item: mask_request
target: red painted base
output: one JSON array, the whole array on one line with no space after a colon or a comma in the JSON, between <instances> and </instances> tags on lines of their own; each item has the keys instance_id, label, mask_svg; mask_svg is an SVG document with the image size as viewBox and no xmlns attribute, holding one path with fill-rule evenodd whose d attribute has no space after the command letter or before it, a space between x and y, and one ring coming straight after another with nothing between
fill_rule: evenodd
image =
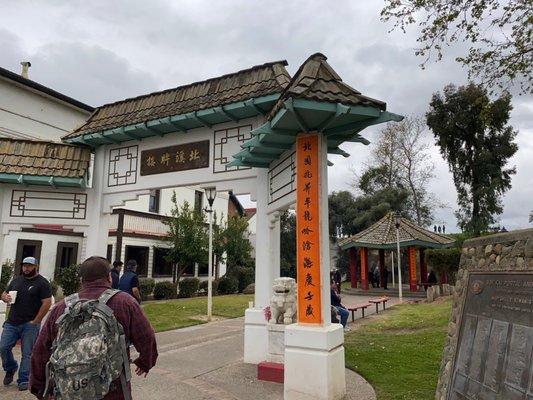
<instances>
[{"instance_id":1,"label":"red painted base","mask_svg":"<svg viewBox=\"0 0 533 400\"><path fill-rule=\"evenodd\" d=\"M410 283L410 292L416 292L418 291L418 287L416 283Z\"/></svg>"},{"instance_id":2,"label":"red painted base","mask_svg":"<svg viewBox=\"0 0 533 400\"><path fill-rule=\"evenodd\" d=\"M258 380L268 381L278 383L284 383L284 365L279 363L267 362L262 362L258 364L258 374L257 376Z\"/></svg>"}]
</instances>

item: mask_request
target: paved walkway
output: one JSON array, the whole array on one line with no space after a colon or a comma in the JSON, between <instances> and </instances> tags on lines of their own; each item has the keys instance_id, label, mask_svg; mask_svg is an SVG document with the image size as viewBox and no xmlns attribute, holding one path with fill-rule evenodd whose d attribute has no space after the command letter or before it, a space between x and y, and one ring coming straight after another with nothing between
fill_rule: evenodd
<instances>
[{"instance_id":1,"label":"paved walkway","mask_svg":"<svg viewBox=\"0 0 533 400\"><path fill-rule=\"evenodd\" d=\"M222 400L277 400L283 398L283 385L256 380L256 366L244 364L242 359L243 343L243 318L229 320L225 320L158 334L159 359L157 365L146 378L135 377L133 381L133 399L174 400L178 399L197 400L217 399ZM346 399L372 400L376 398L373 388L362 378L354 372L346 370L347 388L349 395ZM31 394L18 392L16 386L1 387L0 400L35 399ZM359 296L346 296L342 301L347 305L355 304L365 301L369 297ZM367 314L375 313L375 307L367 309ZM399 300L391 298L390 305L394 304Z\"/></svg>"}]
</instances>

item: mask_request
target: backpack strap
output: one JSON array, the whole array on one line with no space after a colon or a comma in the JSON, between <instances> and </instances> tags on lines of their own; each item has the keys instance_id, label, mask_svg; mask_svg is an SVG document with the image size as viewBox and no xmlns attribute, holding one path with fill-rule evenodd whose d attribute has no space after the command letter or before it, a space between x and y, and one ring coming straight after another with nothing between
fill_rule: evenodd
<instances>
[{"instance_id":1,"label":"backpack strap","mask_svg":"<svg viewBox=\"0 0 533 400\"><path fill-rule=\"evenodd\" d=\"M98 300L100 304L107 304L108 301L114 296L121 291L119 290L114 289L108 288L110 289L106 289L100 296Z\"/></svg>"},{"instance_id":2,"label":"backpack strap","mask_svg":"<svg viewBox=\"0 0 533 400\"><path fill-rule=\"evenodd\" d=\"M120 375L120 379L123 395L125 400L131 400L130 393L128 389L128 383L131 379L131 374L129 365L129 361L127 353L127 349L126 340L124 332L122 325L117 321L118 326L120 335L119 341L123 358L123 369ZM106 308L112 312L109 308L106 303L115 295L121 291L119 290L109 288L104 291L100 296L98 300L99 302L99 306L107 306L101 308Z\"/></svg>"},{"instance_id":3,"label":"backpack strap","mask_svg":"<svg viewBox=\"0 0 533 400\"><path fill-rule=\"evenodd\" d=\"M74 293L66 298L65 300L66 308L70 308L71 307L77 302L80 300L79 295L78 293Z\"/></svg>"}]
</instances>

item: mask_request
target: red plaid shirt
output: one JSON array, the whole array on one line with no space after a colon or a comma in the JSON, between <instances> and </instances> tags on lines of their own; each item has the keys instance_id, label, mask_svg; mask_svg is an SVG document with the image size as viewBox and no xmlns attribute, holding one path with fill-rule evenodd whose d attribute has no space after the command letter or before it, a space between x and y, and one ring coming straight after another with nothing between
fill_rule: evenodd
<instances>
[{"instance_id":1,"label":"red plaid shirt","mask_svg":"<svg viewBox=\"0 0 533 400\"><path fill-rule=\"evenodd\" d=\"M155 365L158 355L154 330L136 300L127 293L118 293L108 301L107 305L112 309L118 321L124 328L126 339L132 343L139 353L139 357L132 362L146 373ZM50 358L52 344L57 334L56 320L61 316L65 308L65 304L62 300L52 309L45 323L42 327L36 343L33 349L31 361L30 387L31 393L42 399L46 381L45 367ZM110 283L105 279L83 283L79 295L81 299L97 299L106 289L110 288ZM113 383L112 390L103 398L107 400L123 400L124 398L119 379Z\"/></svg>"}]
</instances>

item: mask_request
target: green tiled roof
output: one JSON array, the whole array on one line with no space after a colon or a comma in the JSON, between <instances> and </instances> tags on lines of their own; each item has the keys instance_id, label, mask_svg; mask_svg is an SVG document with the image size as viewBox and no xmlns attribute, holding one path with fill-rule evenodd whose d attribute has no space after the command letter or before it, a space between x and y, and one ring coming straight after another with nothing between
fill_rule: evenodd
<instances>
[{"instance_id":1,"label":"green tiled roof","mask_svg":"<svg viewBox=\"0 0 533 400\"><path fill-rule=\"evenodd\" d=\"M397 245L397 239L395 214L391 212L370 227L355 235L339 240L339 246L344 249L352 247L365 247L379 249L394 249ZM440 248L451 247L455 241L448 236L430 231L419 226L408 219L402 217L399 228L399 238L401 247L414 246L419 246L429 248Z\"/></svg>"}]
</instances>

